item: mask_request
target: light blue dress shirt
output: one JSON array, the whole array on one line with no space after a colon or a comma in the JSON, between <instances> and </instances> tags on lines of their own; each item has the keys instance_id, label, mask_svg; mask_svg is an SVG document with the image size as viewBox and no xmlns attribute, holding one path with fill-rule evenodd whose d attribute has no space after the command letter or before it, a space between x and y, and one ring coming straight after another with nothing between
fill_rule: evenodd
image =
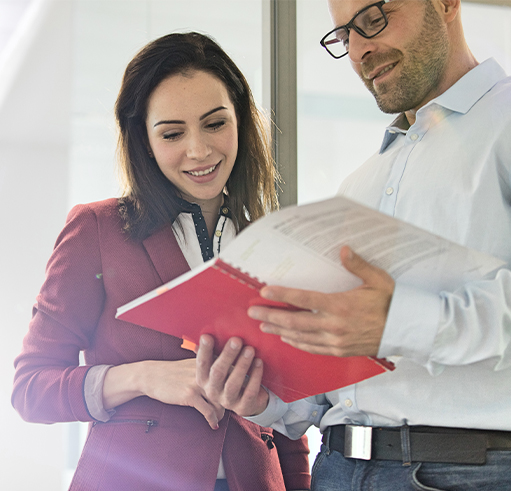
<instances>
[{"instance_id":1,"label":"light blue dress shirt","mask_svg":"<svg viewBox=\"0 0 511 491\"><path fill-rule=\"evenodd\" d=\"M313 423L323 430L330 425L350 423L378 426L423 425L511 430L511 270L502 268L493 278L471 283L456 291L434 295L397 282L378 356L391 358L396 364L396 369L358 384L322 395L286 404L272 394L266 411L252 420L275 428L294 438L298 437ZM490 59L473 69L442 95L425 105L416 113L416 122L410 127L402 114L387 129L380 150L342 183L339 193L383 212L461 244L499 257L511 266L511 80L494 60Z\"/></svg>"}]
</instances>

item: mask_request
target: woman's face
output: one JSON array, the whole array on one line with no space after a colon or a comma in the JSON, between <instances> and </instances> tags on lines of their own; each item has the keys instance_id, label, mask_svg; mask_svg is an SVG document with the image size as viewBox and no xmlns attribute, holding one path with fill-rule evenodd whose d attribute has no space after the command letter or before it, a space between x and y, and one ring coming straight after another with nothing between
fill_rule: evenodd
<instances>
[{"instance_id":1,"label":"woman's face","mask_svg":"<svg viewBox=\"0 0 511 491\"><path fill-rule=\"evenodd\" d=\"M150 148L159 167L165 176L176 186L187 201L198 203L201 207L213 210L221 205L223 189L232 170L237 155L238 143L238 125L234 107L229 97L226 87L219 79L203 71L192 71L184 75L180 74L174 75L162 81L149 96L146 125Z\"/></svg>"}]
</instances>

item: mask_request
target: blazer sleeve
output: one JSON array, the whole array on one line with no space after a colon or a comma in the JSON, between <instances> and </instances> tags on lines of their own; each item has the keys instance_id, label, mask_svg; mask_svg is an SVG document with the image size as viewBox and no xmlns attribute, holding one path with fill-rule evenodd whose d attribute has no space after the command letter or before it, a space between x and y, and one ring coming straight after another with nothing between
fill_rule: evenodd
<instances>
[{"instance_id":1,"label":"blazer sleeve","mask_svg":"<svg viewBox=\"0 0 511 491\"><path fill-rule=\"evenodd\" d=\"M292 440L274 430L273 435L273 439L278 452L281 467L286 489L287 491L296 490L309 490L311 481L309 462L309 450L307 436L303 436L296 440Z\"/></svg>"},{"instance_id":2,"label":"blazer sleeve","mask_svg":"<svg viewBox=\"0 0 511 491\"><path fill-rule=\"evenodd\" d=\"M97 217L88 206L80 205L70 210L65 227L57 239L54 249L46 268L46 277L35 304L28 332L23 341L22 352L15 360L15 374L12 404L24 419L31 422L48 423L71 421L93 421L87 410L83 391L84 381L90 366L79 366L80 351L90 348L94 338L95 329L102 312L105 299L102 277L102 269Z\"/></svg>"}]
</instances>

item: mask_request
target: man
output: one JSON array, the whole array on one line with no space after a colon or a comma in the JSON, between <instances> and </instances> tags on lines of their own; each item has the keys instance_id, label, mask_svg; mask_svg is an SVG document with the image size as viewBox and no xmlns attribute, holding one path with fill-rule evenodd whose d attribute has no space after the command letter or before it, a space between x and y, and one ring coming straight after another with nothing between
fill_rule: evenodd
<instances>
[{"instance_id":1,"label":"man","mask_svg":"<svg viewBox=\"0 0 511 491\"><path fill-rule=\"evenodd\" d=\"M215 362L212 354L213 338L204 335L198 354L198 380L209 400L296 438L312 424L321 427L324 445L313 470L313 490L363 490L392 491L425 489L474 490L511 490L511 271L504 268L491 278L465 284L463 288L435 295L394 281L386 272L367 263L345 246L340 253L344 266L363 280L363 286L347 292L328 294L277 287L264 287L262 296L307 309L298 313L252 306L248 315L261 321L261 331L278 335L294 347L314 353L339 356L370 355L396 358L396 370L343 389L287 404L259 386L263 367L251 347L243 347L240 339L231 339ZM511 264L511 81L493 59L478 65L465 41L460 16L460 0L329 0L329 7L336 28L322 39L323 46L336 58L347 57L383 112L400 114L387 130L380 150L343 183L339 192L374 208L459 243L492 254Z\"/></svg>"}]
</instances>

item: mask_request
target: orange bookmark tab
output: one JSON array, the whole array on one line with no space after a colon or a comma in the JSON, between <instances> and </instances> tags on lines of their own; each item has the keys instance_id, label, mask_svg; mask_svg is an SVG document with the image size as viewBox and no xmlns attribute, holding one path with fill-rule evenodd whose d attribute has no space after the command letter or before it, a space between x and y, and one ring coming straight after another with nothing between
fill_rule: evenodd
<instances>
[{"instance_id":1,"label":"orange bookmark tab","mask_svg":"<svg viewBox=\"0 0 511 491\"><path fill-rule=\"evenodd\" d=\"M189 340L185 339L184 338L181 347L184 349L196 352L197 346L196 344Z\"/></svg>"}]
</instances>

